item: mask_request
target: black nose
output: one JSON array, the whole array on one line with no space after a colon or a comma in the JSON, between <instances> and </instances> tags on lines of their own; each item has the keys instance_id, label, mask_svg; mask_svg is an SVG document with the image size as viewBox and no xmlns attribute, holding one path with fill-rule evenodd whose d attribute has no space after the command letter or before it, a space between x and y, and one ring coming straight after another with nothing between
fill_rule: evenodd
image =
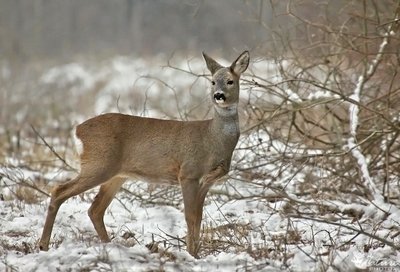
<instances>
[{"instance_id":1,"label":"black nose","mask_svg":"<svg viewBox=\"0 0 400 272\"><path fill-rule=\"evenodd\" d=\"M222 93L218 93L220 92L214 94L214 99L218 101L225 101L226 99L225 95Z\"/></svg>"}]
</instances>

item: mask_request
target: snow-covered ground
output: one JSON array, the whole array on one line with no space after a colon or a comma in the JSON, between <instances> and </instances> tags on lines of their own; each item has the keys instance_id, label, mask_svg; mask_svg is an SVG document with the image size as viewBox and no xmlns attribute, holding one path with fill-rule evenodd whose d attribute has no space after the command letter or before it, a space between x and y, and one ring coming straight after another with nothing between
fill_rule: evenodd
<instances>
[{"instance_id":1,"label":"snow-covered ground","mask_svg":"<svg viewBox=\"0 0 400 272\"><path fill-rule=\"evenodd\" d=\"M163 204L145 204L137 199L131 200L128 195L123 193L112 203L105 216L106 226L113 239L109 245L100 243L87 214L93 192L86 195L85 199L78 197L68 200L61 208L56 221L49 252L38 252L37 243L40 236L47 207L47 200L34 204L27 204L20 200L0 201L1 218L0 223L0 271L257 271L278 271L282 269L288 269L292 271L353 271L357 268L364 269L377 264L399 265L400 253L383 244L373 243L370 237L358 234L345 227L352 226L357 229L358 225L344 219L335 225L317 221L292 218L283 213L285 201L269 202L255 198L231 199L221 195L221 191L229 195L229 185L239 192L249 192L248 185L229 182L228 186L221 185L216 187L207 199L203 224L205 244L201 259L196 260L186 252L182 240L185 235L186 229L181 204L174 206ZM384 237L390 237L391 231L383 227L374 234ZM375 227L364 222L363 227L366 232L372 231ZM399 222L400 213L383 223L387 224L391 221ZM151 252L148 245L159 243L156 252ZM314 219L330 221L328 216ZM373 246L366 254L365 249L368 244ZM147 184L140 184L142 188Z\"/></svg>"},{"instance_id":2,"label":"snow-covered ground","mask_svg":"<svg viewBox=\"0 0 400 272\"><path fill-rule=\"evenodd\" d=\"M186 252L184 241L186 230L179 188L148 185L141 182L130 182L111 204L105 215L105 224L113 241L107 245L99 241L87 213L96 189L68 200L59 211L54 228L49 251L40 253L37 246L43 226L49 199L36 189L47 192L53 184L74 177L74 173L54 156L54 152L26 132L18 152L9 152L0 162L0 271L281 271L353 271L385 268L400 272L400 213L397 206L389 204L378 205L347 193L336 192L334 196L327 195L324 183L328 174L317 166L300 168L294 165L281 163L280 154L295 154L299 147L273 139L265 132L253 130L242 136L235 152L230 178L224 183L214 186L207 197L204 211L201 259L195 259ZM118 57L96 66L87 66L77 63L53 67L40 74L36 87L45 94L53 88L55 93L53 99L65 99L64 104L79 107L76 111L69 111L68 115L56 120L43 120L40 131L49 145L66 158L70 165L77 167L67 133L54 133L60 126L60 120L71 118L73 124L93 115L109 111L124 112L163 118L191 119L204 118L209 110L206 79L196 76L206 73L205 66L200 59L177 63L177 69L162 68L157 60L147 61ZM257 62L252 65L251 72L272 82L279 81L272 62ZM277 97L264 94L255 86L246 85L242 94L242 100L253 102L268 99L278 103L283 101ZM297 101L303 99L288 89L286 93L290 100ZM16 145L19 139L14 135L10 140L9 146ZM29 115L28 105L19 113ZM309 193L305 188L315 189L317 193ZM4 127L0 127L2 133L8 130ZM321 154L310 150L308 154ZM317 98L328 96L320 93ZM30 184L37 189L26 188ZM87 97L92 98L86 105Z\"/></svg>"}]
</instances>

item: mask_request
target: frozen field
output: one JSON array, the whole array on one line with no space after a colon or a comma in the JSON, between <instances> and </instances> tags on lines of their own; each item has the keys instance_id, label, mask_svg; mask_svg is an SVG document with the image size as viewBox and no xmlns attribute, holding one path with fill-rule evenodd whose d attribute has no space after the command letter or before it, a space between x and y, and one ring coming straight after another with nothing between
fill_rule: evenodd
<instances>
[{"instance_id":1,"label":"frozen field","mask_svg":"<svg viewBox=\"0 0 400 272\"><path fill-rule=\"evenodd\" d=\"M169 67L160 67L167 63L159 59L146 60L117 57L97 64L75 63L33 70L21 83L13 83L13 75L6 65L2 66L3 96L1 115L4 124L0 124L0 265L0 271L257 271L379 271L374 269L400 269L400 242L399 177L389 175L386 182L392 185L390 201L384 201L378 195L368 196L357 182L351 183L349 177L355 177L358 170L351 167L342 177L326 168L326 164L341 167L347 163L340 157L324 159L325 149L315 149L274 136L268 131L280 129L275 122L265 123L253 119L257 112L252 110L264 103L275 104L327 99L341 99L337 95L323 92L302 96L283 86L280 95L265 92L254 82L262 78L271 84L281 81L272 62L258 61L253 63L243 82L241 108L242 133L232 164L232 170L227 181L212 188L206 199L204 210L201 259L195 259L186 252L185 240L186 228L179 188L149 185L139 181L129 182L113 201L105 215L105 224L112 239L110 244L101 244L86 213L96 193L96 189L69 200L63 204L58 214L48 252L39 252L37 246L44 222L51 186L74 177L78 166L69 131L79 122L97 114L113 111L153 117L192 120L208 118L210 109L205 65L199 57L186 61L171 61ZM355 156L361 166L365 163L359 156ZM381 180L379 175L371 179Z\"/></svg>"}]
</instances>

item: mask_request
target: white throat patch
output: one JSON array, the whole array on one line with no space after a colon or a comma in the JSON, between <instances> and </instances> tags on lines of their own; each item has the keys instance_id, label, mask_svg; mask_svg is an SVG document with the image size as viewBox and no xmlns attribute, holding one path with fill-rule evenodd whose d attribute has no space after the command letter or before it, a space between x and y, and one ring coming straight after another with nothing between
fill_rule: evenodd
<instances>
[{"instance_id":1,"label":"white throat patch","mask_svg":"<svg viewBox=\"0 0 400 272\"><path fill-rule=\"evenodd\" d=\"M237 105L235 104L227 107L220 107L216 106L215 109L220 116L227 117L232 116L236 114L237 114Z\"/></svg>"}]
</instances>

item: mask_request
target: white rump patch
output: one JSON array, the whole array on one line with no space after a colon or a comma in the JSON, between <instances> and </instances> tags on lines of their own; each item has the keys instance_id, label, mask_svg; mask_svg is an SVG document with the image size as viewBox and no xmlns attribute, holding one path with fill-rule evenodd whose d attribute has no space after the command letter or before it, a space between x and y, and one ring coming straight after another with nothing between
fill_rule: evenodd
<instances>
[{"instance_id":1,"label":"white rump patch","mask_svg":"<svg viewBox=\"0 0 400 272\"><path fill-rule=\"evenodd\" d=\"M72 136L75 147L75 149L79 155L80 156L82 155L83 151L83 142L77 137L76 132L76 127L75 127L72 132Z\"/></svg>"}]
</instances>

